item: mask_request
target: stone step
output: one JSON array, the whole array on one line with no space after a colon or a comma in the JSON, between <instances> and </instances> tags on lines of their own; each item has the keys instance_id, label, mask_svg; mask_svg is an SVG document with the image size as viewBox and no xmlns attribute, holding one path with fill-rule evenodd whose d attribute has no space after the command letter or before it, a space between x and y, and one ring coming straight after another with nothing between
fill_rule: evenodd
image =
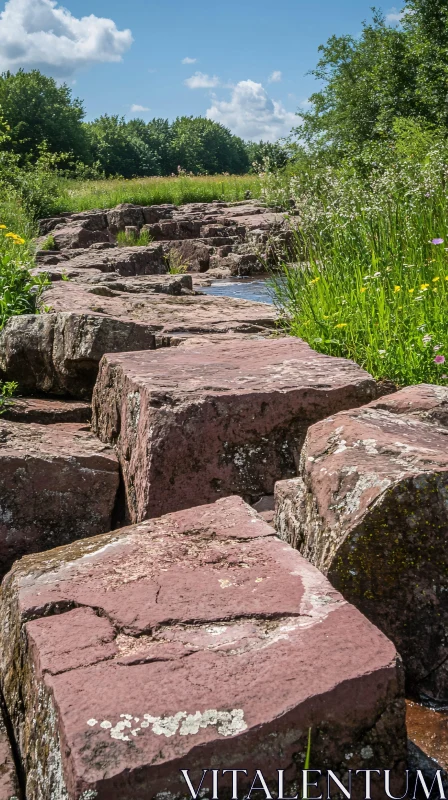
<instances>
[{"instance_id":1,"label":"stone step","mask_svg":"<svg viewBox=\"0 0 448 800\"><path fill-rule=\"evenodd\" d=\"M302 444L309 424L343 409L361 405L376 396L376 384L372 377L352 362L319 354L298 338L288 337L281 339L229 340L221 344L200 344L163 351L108 355L102 360L93 400L93 428L104 442L115 443L123 471L130 517L134 521L208 502L229 494L239 494L254 502L264 495L273 494L275 480L296 474Z\"/></svg>"},{"instance_id":2,"label":"stone step","mask_svg":"<svg viewBox=\"0 0 448 800\"><path fill-rule=\"evenodd\" d=\"M91 418L91 406L88 402L60 400L53 398L48 399L40 397L14 397L8 403L1 415L1 421L5 420L24 423L37 423L43 425L58 423L89 423Z\"/></svg>"},{"instance_id":3,"label":"stone step","mask_svg":"<svg viewBox=\"0 0 448 800\"><path fill-rule=\"evenodd\" d=\"M309 429L302 455L299 478L276 485L276 528L279 534L326 574L335 587L393 640L406 666L408 690L415 696L421 695L442 699L448 697L448 554L446 545L448 534L448 388L437 386L415 386L382 398L362 408L334 415Z\"/></svg>"},{"instance_id":4,"label":"stone step","mask_svg":"<svg viewBox=\"0 0 448 800\"><path fill-rule=\"evenodd\" d=\"M86 425L71 423L41 425L4 421L0 417L0 579L15 560L28 553L56 547L63 544L110 530L119 482L118 465L113 450L99 441Z\"/></svg>"},{"instance_id":5,"label":"stone step","mask_svg":"<svg viewBox=\"0 0 448 800\"><path fill-rule=\"evenodd\" d=\"M400 661L391 642L338 594L315 568L274 536L274 530L238 498L226 498L213 505L187 510L46 553L28 557L15 564L2 586L0 620L4 643L0 655L0 667L8 711L21 752L28 800L98 798L112 800L184 797L189 795L179 769L188 767L190 778L196 787L205 767L249 769L249 786L258 767L268 779L277 779L277 769L285 768L285 787L294 789L300 778L311 728L313 764L330 765L341 776L350 768L385 767L402 770L406 756L405 713ZM229 792L232 777L226 776L221 790ZM210 789L209 772L203 786Z\"/></svg>"}]
</instances>

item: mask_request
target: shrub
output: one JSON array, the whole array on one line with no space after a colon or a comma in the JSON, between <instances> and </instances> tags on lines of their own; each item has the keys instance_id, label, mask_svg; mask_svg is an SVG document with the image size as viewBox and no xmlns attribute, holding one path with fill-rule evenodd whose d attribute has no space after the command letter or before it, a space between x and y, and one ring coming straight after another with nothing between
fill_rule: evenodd
<instances>
[{"instance_id":1,"label":"shrub","mask_svg":"<svg viewBox=\"0 0 448 800\"><path fill-rule=\"evenodd\" d=\"M46 251L53 251L57 249L57 246L53 235L50 234L44 241L41 245L40 249Z\"/></svg>"}]
</instances>

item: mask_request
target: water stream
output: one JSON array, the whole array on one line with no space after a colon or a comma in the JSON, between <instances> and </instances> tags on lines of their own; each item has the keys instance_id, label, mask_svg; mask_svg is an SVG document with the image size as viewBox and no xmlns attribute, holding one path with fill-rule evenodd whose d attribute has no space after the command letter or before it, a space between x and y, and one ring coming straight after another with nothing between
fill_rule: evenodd
<instances>
[{"instance_id":1,"label":"water stream","mask_svg":"<svg viewBox=\"0 0 448 800\"><path fill-rule=\"evenodd\" d=\"M226 296L234 298L262 302L272 304L272 296L267 284L268 278L265 276L254 278L233 278L217 280L213 282L210 286L201 286L200 291L210 295L221 296Z\"/></svg>"}]
</instances>

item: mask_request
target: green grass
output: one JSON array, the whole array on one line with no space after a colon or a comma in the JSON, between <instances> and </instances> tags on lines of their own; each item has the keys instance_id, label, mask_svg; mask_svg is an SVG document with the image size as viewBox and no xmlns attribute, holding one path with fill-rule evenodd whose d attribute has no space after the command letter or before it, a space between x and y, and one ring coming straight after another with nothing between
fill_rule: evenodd
<instances>
[{"instance_id":1,"label":"green grass","mask_svg":"<svg viewBox=\"0 0 448 800\"><path fill-rule=\"evenodd\" d=\"M123 231L119 231L116 238L118 246L146 246L152 241L152 237L150 235L148 231L142 231L137 235L133 234L131 235L127 234Z\"/></svg>"},{"instance_id":2,"label":"green grass","mask_svg":"<svg viewBox=\"0 0 448 800\"><path fill-rule=\"evenodd\" d=\"M171 203L177 205L192 202L210 202L214 200L228 201L229 202L243 200L249 191L253 197L260 197L260 181L257 175L233 176L222 175L212 176L182 176L172 177L156 177L137 179L116 179L83 181L65 180L60 182L60 194L55 203L58 211L78 212L95 208L111 208L121 203L129 203L147 205Z\"/></svg>"},{"instance_id":3,"label":"green grass","mask_svg":"<svg viewBox=\"0 0 448 800\"><path fill-rule=\"evenodd\" d=\"M273 279L274 298L284 317L287 331L308 341L314 349L327 354L352 359L378 379L390 379L402 386L424 382L448 385L448 331L448 227L445 190L437 194L412 197L412 204L398 195L392 198L383 213L375 217L359 208L353 218L297 236L297 266L284 265L281 276ZM431 244L432 239L444 239L441 244Z\"/></svg>"}]
</instances>

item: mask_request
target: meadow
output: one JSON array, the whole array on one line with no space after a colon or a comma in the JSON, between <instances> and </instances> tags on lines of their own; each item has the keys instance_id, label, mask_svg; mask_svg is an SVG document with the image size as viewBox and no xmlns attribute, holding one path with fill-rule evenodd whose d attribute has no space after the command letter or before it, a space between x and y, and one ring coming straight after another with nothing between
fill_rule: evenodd
<instances>
[{"instance_id":1,"label":"meadow","mask_svg":"<svg viewBox=\"0 0 448 800\"><path fill-rule=\"evenodd\" d=\"M167 177L157 177L126 179L120 178L89 181L60 180L58 196L54 205L61 211L78 212L95 208L110 208L122 203L128 203L145 205L164 204L178 205L195 202L211 202L215 200L230 202L241 201L248 197L259 197L261 191L259 175L213 175L201 176L178 175Z\"/></svg>"}]
</instances>

